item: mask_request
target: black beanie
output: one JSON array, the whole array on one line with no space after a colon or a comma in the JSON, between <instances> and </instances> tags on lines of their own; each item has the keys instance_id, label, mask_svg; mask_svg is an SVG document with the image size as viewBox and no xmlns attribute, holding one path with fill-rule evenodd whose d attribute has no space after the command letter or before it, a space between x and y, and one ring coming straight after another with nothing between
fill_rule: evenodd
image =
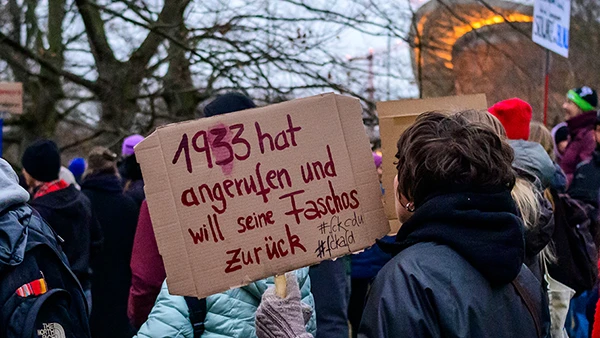
<instances>
[{"instance_id":1,"label":"black beanie","mask_svg":"<svg viewBox=\"0 0 600 338\"><path fill-rule=\"evenodd\" d=\"M232 92L219 96L204 108L204 116L207 117L229 113L257 107L251 99L244 95L236 92Z\"/></svg>"},{"instance_id":2,"label":"black beanie","mask_svg":"<svg viewBox=\"0 0 600 338\"><path fill-rule=\"evenodd\" d=\"M39 140L29 146L25 151L22 158L22 165L29 175L38 181L45 182L50 182L58 179L61 163L59 150L57 146L53 141L47 140Z\"/></svg>"}]
</instances>

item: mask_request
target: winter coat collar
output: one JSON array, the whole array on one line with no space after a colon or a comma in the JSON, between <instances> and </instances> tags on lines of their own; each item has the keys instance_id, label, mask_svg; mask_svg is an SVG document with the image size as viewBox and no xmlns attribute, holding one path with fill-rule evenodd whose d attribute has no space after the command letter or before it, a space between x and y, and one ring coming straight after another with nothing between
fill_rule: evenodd
<instances>
[{"instance_id":1,"label":"winter coat collar","mask_svg":"<svg viewBox=\"0 0 600 338\"><path fill-rule=\"evenodd\" d=\"M429 199L418 208L410 219L402 225L393 244L378 243L384 250L396 254L408 247L419 242L433 242L450 247L462 256L482 274L490 283L498 285L507 284L517 276L524 260L524 228L515 204L508 189L499 188L494 191L486 192L464 192L439 195Z\"/></svg>"},{"instance_id":2,"label":"winter coat collar","mask_svg":"<svg viewBox=\"0 0 600 338\"><path fill-rule=\"evenodd\" d=\"M122 193L122 186L120 178L113 174L99 174L85 177L82 183L82 189L87 190L97 190L116 193Z\"/></svg>"},{"instance_id":3,"label":"winter coat collar","mask_svg":"<svg viewBox=\"0 0 600 338\"><path fill-rule=\"evenodd\" d=\"M566 121L571 137L573 138L581 132L589 130L593 130L595 124L596 118L596 111L589 111L591 112L586 112L572 118Z\"/></svg>"}]
</instances>

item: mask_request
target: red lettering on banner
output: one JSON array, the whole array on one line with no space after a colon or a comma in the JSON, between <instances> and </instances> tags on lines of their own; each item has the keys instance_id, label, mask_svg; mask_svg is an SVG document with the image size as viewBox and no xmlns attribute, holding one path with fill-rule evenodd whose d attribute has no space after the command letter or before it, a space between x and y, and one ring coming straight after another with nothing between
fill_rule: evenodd
<instances>
[{"instance_id":1,"label":"red lettering on banner","mask_svg":"<svg viewBox=\"0 0 600 338\"><path fill-rule=\"evenodd\" d=\"M315 180L320 180L330 176L332 178L337 176L334 162L332 157L331 150L329 145L327 145L326 149L328 156L328 161L323 165L320 161L308 162L301 166L301 175L304 183L309 183Z\"/></svg>"},{"instance_id":2,"label":"red lettering on banner","mask_svg":"<svg viewBox=\"0 0 600 338\"><path fill-rule=\"evenodd\" d=\"M237 218L237 222L240 228L236 231L239 233L243 233L254 229L259 228L265 227L269 225L272 225L276 222L272 219L273 217L273 211L268 211L265 213L253 213L251 215L244 217L242 216Z\"/></svg>"},{"instance_id":3,"label":"red lettering on banner","mask_svg":"<svg viewBox=\"0 0 600 338\"><path fill-rule=\"evenodd\" d=\"M307 252L306 247L302 244L298 235L292 233L288 224L285 224L286 236L283 238L275 239L271 236L264 237L265 242L263 246L259 246L249 250L242 250L241 248L225 251L229 258L226 262L225 273L229 273L240 270L245 266L257 264L261 264L260 253L264 250L267 260L273 260L278 259L301 252Z\"/></svg>"},{"instance_id":4,"label":"red lettering on banner","mask_svg":"<svg viewBox=\"0 0 600 338\"><path fill-rule=\"evenodd\" d=\"M207 216L208 222L203 224L199 227L197 232L188 227L188 232L194 243L194 244L198 244L210 241L211 240L210 235L212 235L212 239L214 243L218 243L220 241L224 241L225 239L222 233L216 214L212 214Z\"/></svg>"},{"instance_id":5,"label":"red lettering on banner","mask_svg":"<svg viewBox=\"0 0 600 338\"><path fill-rule=\"evenodd\" d=\"M192 159L190 153L190 143L194 151L199 154L204 154L208 169L213 168L214 164L219 165L225 175L230 175L232 171L232 167L234 158L240 161L248 159L251 154L251 145L243 136L244 128L244 124L236 124L229 126L220 124L208 130L200 130L195 133L190 142L189 137L185 132L182 136L172 161L174 165L178 163L183 154L185 160L186 168L189 173L193 173L193 168ZM235 130L235 134L231 133Z\"/></svg>"},{"instance_id":6,"label":"red lettering on banner","mask_svg":"<svg viewBox=\"0 0 600 338\"><path fill-rule=\"evenodd\" d=\"M259 146L262 154L263 154L268 150L272 152L276 150L281 151L286 149L292 146L297 146L296 137L296 133L302 129L302 127L294 126L292 120L291 116L288 114L287 116L288 128L278 133L274 138L271 134L267 132L263 132L259 122L255 122L255 127L257 134ZM265 140L268 147L265 146Z\"/></svg>"},{"instance_id":7,"label":"red lettering on banner","mask_svg":"<svg viewBox=\"0 0 600 338\"><path fill-rule=\"evenodd\" d=\"M304 207L298 206L297 198L296 195L301 195L305 190L299 190L285 194L279 197L279 199L285 199L289 198L290 204L290 209L284 214L294 216L296 223L300 224L301 220L299 215L303 215L306 220L310 220L319 219L328 214L333 215L337 214L345 210L358 208L360 204L357 197L358 193L355 189L348 192L337 193L334 188L332 182L328 180L329 195L311 200L306 200L304 203Z\"/></svg>"}]
</instances>

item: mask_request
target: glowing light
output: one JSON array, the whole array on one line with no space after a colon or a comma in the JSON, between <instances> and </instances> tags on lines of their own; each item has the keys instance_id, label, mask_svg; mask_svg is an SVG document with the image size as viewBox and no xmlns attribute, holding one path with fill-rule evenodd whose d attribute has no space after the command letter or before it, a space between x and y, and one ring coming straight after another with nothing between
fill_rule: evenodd
<instances>
[{"instance_id":1,"label":"glowing light","mask_svg":"<svg viewBox=\"0 0 600 338\"><path fill-rule=\"evenodd\" d=\"M430 52L442 61L444 66L450 69L453 69L452 58L452 49L455 43L463 36L471 31L480 29L486 26L501 24L505 22L514 22L518 23L527 22L533 22L532 16L516 12L512 13L503 13L505 16L494 13L490 13L486 16L471 17L468 23L461 23L448 30L442 31L436 30L435 40L442 43L439 49L433 50ZM417 24L417 28L420 33L417 36L423 35L426 23L428 19L428 15L423 15ZM415 55L418 59L419 52L418 48L414 48ZM415 43L418 47L419 42L417 37L415 37Z\"/></svg>"}]
</instances>

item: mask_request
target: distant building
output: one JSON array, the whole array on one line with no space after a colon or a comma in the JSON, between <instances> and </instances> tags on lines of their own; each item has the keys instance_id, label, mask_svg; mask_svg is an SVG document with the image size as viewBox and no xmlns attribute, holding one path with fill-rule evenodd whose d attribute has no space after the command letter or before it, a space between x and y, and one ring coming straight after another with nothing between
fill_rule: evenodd
<instances>
[{"instance_id":1,"label":"distant building","mask_svg":"<svg viewBox=\"0 0 600 338\"><path fill-rule=\"evenodd\" d=\"M519 97L530 102L534 109L534 119L542 120L543 110L545 50L531 41L532 19L533 7L500 0L441 0L428 2L417 11L411 35L413 45L412 58L415 77L424 97L431 97L478 93L487 93L488 105L512 97ZM599 83L598 75L585 77L586 68L577 73L577 68L584 68L581 62L572 63L572 59L581 58L593 58L593 51L578 50L571 45L571 56L569 60L555 54L552 55L551 80L548 119L549 124L555 124L563 119L561 107L567 90L572 87L585 84L593 86ZM574 73L581 76L574 77Z\"/></svg>"}]
</instances>

